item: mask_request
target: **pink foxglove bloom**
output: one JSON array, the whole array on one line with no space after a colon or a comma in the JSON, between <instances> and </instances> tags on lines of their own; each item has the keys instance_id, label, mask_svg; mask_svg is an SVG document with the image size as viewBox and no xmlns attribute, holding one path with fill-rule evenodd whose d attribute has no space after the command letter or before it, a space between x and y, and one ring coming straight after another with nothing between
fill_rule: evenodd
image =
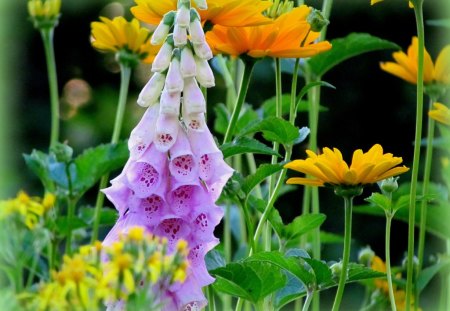
<instances>
[{"instance_id":1,"label":"pink foxglove bloom","mask_svg":"<svg viewBox=\"0 0 450 311\"><path fill-rule=\"evenodd\" d=\"M120 175L111 181L111 186L103 190L118 211L120 217L103 242L109 245L118 239L119 234L126 234L129 228L136 225L144 227L147 231L167 239L169 252L174 250L178 241L182 238L188 242L189 256L189 266L186 281L182 283L178 282L168 287L154 286L164 310L170 311L175 310L186 311L199 310L207 304L202 288L212 283L215 279L208 273L205 262L205 255L220 242L214 235L214 230L223 217L223 212L216 202L233 171L225 162L205 122L206 103L198 84L209 87L214 85L214 77L207 60L212 57L211 50L203 39L196 43L187 41L187 32L193 31L192 22L187 28L188 20L185 14L191 15L189 0L179 0L177 13L172 12L160 23L155 41L160 42L166 41L156 57L152 69L154 74L142 91L138 100L141 106L149 106L140 121L131 133L128 144L130 157ZM167 25L174 26L174 34L165 34ZM200 25L201 34L191 35L191 38L205 38ZM199 7L206 7L206 1L196 1ZM126 308L126 302L117 305ZM180 48L173 48L181 44Z\"/></svg>"}]
</instances>

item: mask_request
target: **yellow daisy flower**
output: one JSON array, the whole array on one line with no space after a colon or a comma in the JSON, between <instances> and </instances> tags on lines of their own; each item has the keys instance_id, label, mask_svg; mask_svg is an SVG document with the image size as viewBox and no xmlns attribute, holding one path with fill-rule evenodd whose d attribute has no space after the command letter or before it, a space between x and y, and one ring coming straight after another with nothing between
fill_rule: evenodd
<instances>
[{"instance_id":1,"label":"yellow daisy flower","mask_svg":"<svg viewBox=\"0 0 450 311\"><path fill-rule=\"evenodd\" d=\"M207 4L208 6L206 10L198 10L202 22L209 22L215 25L230 26L250 26L270 23L270 19L260 14L273 4L269 1L251 0L208 0ZM135 17L143 22L153 25L158 25L166 12L177 10L177 0L156 1L154 0L135 0L137 5L131 8L131 12Z\"/></svg>"},{"instance_id":2,"label":"yellow daisy flower","mask_svg":"<svg viewBox=\"0 0 450 311\"><path fill-rule=\"evenodd\" d=\"M377 4L378 3L383 1L385 0L371 0L371 5ZM410 8L413 8L414 7L412 2L410 1L408 1L408 4Z\"/></svg>"},{"instance_id":3,"label":"yellow daisy flower","mask_svg":"<svg viewBox=\"0 0 450 311\"><path fill-rule=\"evenodd\" d=\"M441 103L437 102L433 104L434 109L430 110L428 113L429 117L439 122L450 126L450 109L446 106Z\"/></svg>"},{"instance_id":4,"label":"yellow daisy flower","mask_svg":"<svg viewBox=\"0 0 450 311\"><path fill-rule=\"evenodd\" d=\"M381 69L389 73L413 84L417 84L417 79L418 47L418 37L412 37L412 44L409 46L406 54L401 51L392 53L395 62L384 62L380 63ZM424 84L428 84L437 83L450 85L450 45L447 45L439 54L434 65L428 52L425 49L424 58Z\"/></svg>"},{"instance_id":5,"label":"yellow daisy flower","mask_svg":"<svg viewBox=\"0 0 450 311\"><path fill-rule=\"evenodd\" d=\"M150 31L143 27L141 27L138 20L132 19L130 22L126 21L124 17L120 16L111 20L105 17L100 17L101 22L91 22L92 46L102 52L124 53L134 55L145 63L151 63L159 50L159 46L154 46L149 42L150 35Z\"/></svg>"},{"instance_id":6,"label":"yellow daisy flower","mask_svg":"<svg viewBox=\"0 0 450 311\"><path fill-rule=\"evenodd\" d=\"M371 184L379 181L405 172L409 170L406 166L397 167L402 161L402 157L394 157L389 153L383 154L383 149L379 144L375 144L369 151L365 153L360 149L356 150L353 154L352 162L350 166L344 161L341 152L335 148L332 150L328 148L323 148L323 154L317 154L310 150L307 150L308 158L305 160L294 160L283 167L307 174L313 176L308 178L294 177L287 180L287 184L298 184L316 186L323 186L327 184L335 186L353 186Z\"/></svg>"},{"instance_id":7,"label":"yellow daisy flower","mask_svg":"<svg viewBox=\"0 0 450 311\"><path fill-rule=\"evenodd\" d=\"M291 58L299 58L310 57L331 48L331 44L327 41L315 43L320 33L310 31L310 25L306 20L312 8L303 5L274 19L273 23L259 26L247 27L225 27L216 25L212 30L206 33L206 38L212 49L214 54L224 53L236 57L245 54L254 58L270 57Z\"/></svg>"},{"instance_id":8,"label":"yellow daisy flower","mask_svg":"<svg viewBox=\"0 0 450 311\"><path fill-rule=\"evenodd\" d=\"M60 13L61 4L61 0L28 0L28 10L29 14L32 18L41 19L50 19L57 18Z\"/></svg>"}]
</instances>

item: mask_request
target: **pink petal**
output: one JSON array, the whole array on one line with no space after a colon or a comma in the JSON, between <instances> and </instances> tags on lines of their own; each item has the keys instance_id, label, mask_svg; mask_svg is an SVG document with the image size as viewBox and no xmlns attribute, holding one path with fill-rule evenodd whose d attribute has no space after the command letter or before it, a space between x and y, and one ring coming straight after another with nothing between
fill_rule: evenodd
<instances>
[{"instance_id":1,"label":"pink petal","mask_svg":"<svg viewBox=\"0 0 450 311\"><path fill-rule=\"evenodd\" d=\"M156 125L156 132L154 142L158 150L162 152L167 152L173 145L176 141L180 125L178 119L174 117L164 115L160 115L157 120Z\"/></svg>"}]
</instances>

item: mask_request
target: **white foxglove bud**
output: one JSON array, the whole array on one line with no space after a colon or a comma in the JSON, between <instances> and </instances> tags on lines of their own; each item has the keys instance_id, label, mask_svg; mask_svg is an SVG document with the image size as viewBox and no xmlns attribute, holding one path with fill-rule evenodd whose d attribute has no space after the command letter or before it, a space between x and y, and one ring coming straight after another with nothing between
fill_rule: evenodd
<instances>
[{"instance_id":1,"label":"white foxglove bud","mask_svg":"<svg viewBox=\"0 0 450 311\"><path fill-rule=\"evenodd\" d=\"M184 85L184 81L180 71L180 61L178 57L174 56L169 66L165 82L165 89L170 93L180 93L183 89ZM180 54L176 52L179 49L175 49L173 54Z\"/></svg>"},{"instance_id":2,"label":"white foxglove bud","mask_svg":"<svg viewBox=\"0 0 450 311\"><path fill-rule=\"evenodd\" d=\"M207 4L206 0L194 0L195 3L198 9L202 10L206 10L207 8Z\"/></svg>"},{"instance_id":3,"label":"white foxglove bud","mask_svg":"<svg viewBox=\"0 0 450 311\"><path fill-rule=\"evenodd\" d=\"M147 107L157 103L165 82L165 74L157 72L152 75L152 76L140 93L137 100L137 104L143 107Z\"/></svg>"},{"instance_id":4,"label":"white foxglove bud","mask_svg":"<svg viewBox=\"0 0 450 311\"><path fill-rule=\"evenodd\" d=\"M191 9L190 14L189 32L190 36L190 41L197 44L205 42L205 36L204 31L201 24L200 17L195 9Z\"/></svg>"},{"instance_id":5,"label":"white foxglove bud","mask_svg":"<svg viewBox=\"0 0 450 311\"><path fill-rule=\"evenodd\" d=\"M169 116L160 113L156 122L156 129L154 141L156 147L159 151L163 152L167 152L173 145L176 141L178 133L179 127L179 122L177 117Z\"/></svg>"},{"instance_id":6,"label":"white foxglove bud","mask_svg":"<svg viewBox=\"0 0 450 311\"><path fill-rule=\"evenodd\" d=\"M180 69L182 77L185 78L192 77L196 75L197 71L196 66L196 62L190 46L186 44L186 46L182 48L181 52L180 63Z\"/></svg>"},{"instance_id":7,"label":"white foxglove bud","mask_svg":"<svg viewBox=\"0 0 450 311\"><path fill-rule=\"evenodd\" d=\"M187 128L190 130L198 132L202 132L205 130L206 126L205 117L204 113L194 114L188 115L190 114L184 113L183 114L183 121Z\"/></svg>"},{"instance_id":8,"label":"white foxglove bud","mask_svg":"<svg viewBox=\"0 0 450 311\"><path fill-rule=\"evenodd\" d=\"M151 44L155 45L159 45L163 43L167 36L170 30L174 23L176 13L175 11L171 11L167 13L166 13L161 21L153 33L151 40Z\"/></svg>"},{"instance_id":9,"label":"white foxglove bud","mask_svg":"<svg viewBox=\"0 0 450 311\"><path fill-rule=\"evenodd\" d=\"M175 23L179 25L181 27L187 28L189 26L190 20L190 1L180 1L179 4L176 16Z\"/></svg>"},{"instance_id":10,"label":"white foxglove bud","mask_svg":"<svg viewBox=\"0 0 450 311\"><path fill-rule=\"evenodd\" d=\"M175 24L173 32L173 36L174 44L176 47L182 46L186 44L187 44L187 29L178 25L179 24Z\"/></svg>"},{"instance_id":11,"label":"white foxglove bud","mask_svg":"<svg viewBox=\"0 0 450 311\"><path fill-rule=\"evenodd\" d=\"M152 64L152 72L161 72L167 70L170 64L172 57L173 47L173 43L172 36L169 36L161 47Z\"/></svg>"},{"instance_id":12,"label":"white foxglove bud","mask_svg":"<svg viewBox=\"0 0 450 311\"><path fill-rule=\"evenodd\" d=\"M198 57L202 59L207 60L211 59L213 56L212 52L209 46L206 42L201 42L203 43L194 43L193 45L195 53Z\"/></svg>"},{"instance_id":13,"label":"white foxglove bud","mask_svg":"<svg viewBox=\"0 0 450 311\"><path fill-rule=\"evenodd\" d=\"M199 57L195 57L196 70L196 78L199 84L202 86L207 88L212 87L215 85L215 80L214 75L210 66L209 65L208 61L200 58Z\"/></svg>"},{"instance_id":14,"label":"white foxglove bud","mask_svg":"<svg viewBox=\"0 0 450 311\"><path fill-rule=\"evenodd\" d=\"M185 81L185 86L183 90L183 103L184 109L183 111L189 115L193 114L204 113L206 112L206 104L204 96L199 87L195 78L186 78Z\"/></svg>"},{"instance_id":15,"label":"white foxglove bud","mask_svg":"<svg viewBox=\"0 0 450 311\"><path fill-rule=\"evenodd\" d=\"M181 93L177 92L175 93L171 93L164 89L161 94L160 105L160 114L168 115L171 116L175 117L179 116L180 104Z\"/></svg>"}]
</instances>

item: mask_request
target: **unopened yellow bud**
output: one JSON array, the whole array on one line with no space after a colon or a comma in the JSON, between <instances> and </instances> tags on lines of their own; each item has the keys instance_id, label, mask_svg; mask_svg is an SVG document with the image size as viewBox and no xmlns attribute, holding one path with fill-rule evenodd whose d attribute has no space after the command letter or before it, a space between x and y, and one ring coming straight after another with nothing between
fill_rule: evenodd
<instances>
[{"instance_id":1,"label":"unopened yellow bud","mask_svg":"<svg viewBox=\"0 0 450 311\"><path fill-rule=\"evenodd\" d=\"M28 11L31 18L34 24L35 28L40 29L52 29L57 25L60 14L61 4L61 0L28 0Z\"/></svg>"}]
</instances>

